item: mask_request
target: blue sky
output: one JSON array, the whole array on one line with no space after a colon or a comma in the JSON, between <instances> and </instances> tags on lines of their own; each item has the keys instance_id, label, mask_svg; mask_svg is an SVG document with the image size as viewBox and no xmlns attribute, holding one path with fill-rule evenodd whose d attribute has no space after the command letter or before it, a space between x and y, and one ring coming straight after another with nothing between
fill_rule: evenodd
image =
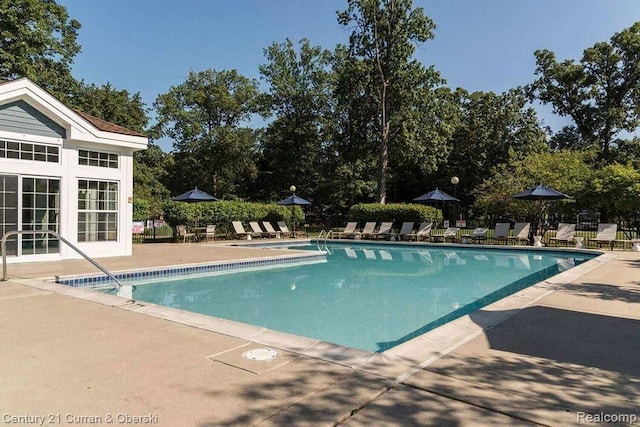
<instances>
[{"instance_id":1,"label":"blue sky","mask_svg":"<svg viewBox=\"0 0 640 427\"><path fill-rule=\"evenodd\" d=\"M289 38L295 43L305 37L313 44L332 50L337 43L348 43L349 32L337 24L336 11L346 9L347 0L105 0L97 1L75 0L57 0L83 25L78 39L83 51L77 56L72 72L76 78L100 85L109 82L118 89L139 92L149 107L158 95L185 81L189 71L236 69L247 77L259 79L258 65L265 63L263 48ZM607 41L614 34L640 20L640 0L414 0L436 24L435 38L419 46L416 55L423 64L436 66L451 87L462 87L469 91L493 91L498 93L533 81L535 68L534 51L538 49L554 50L558 59L579 59L584 49L600 41ZM553 115L549 107L537 106L539 117L544 123L558 129L563 120ZM171 150L171 142L163 139L159 145L166 151Z\"/></svg>"}]
</instances>

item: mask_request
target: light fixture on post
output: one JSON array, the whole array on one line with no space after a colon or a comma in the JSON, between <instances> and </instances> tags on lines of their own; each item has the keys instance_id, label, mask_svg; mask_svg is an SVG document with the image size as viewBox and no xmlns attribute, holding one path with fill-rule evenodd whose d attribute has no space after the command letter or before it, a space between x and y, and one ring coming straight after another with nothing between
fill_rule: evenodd
<instances>
[{"instance_id":1,"label":"light fixture on post","mask_svg":"<svg viewBox=\"0 0 640 427\"><path fill-rule=\"evenodd\" d=\"M296 189L295 185L291 185L289 189L292 193L293 198L294 202L291 206L292 222L293 225L292 234L293 237L296 237L296 233L295 214L295 193Z\"/></svg>"},{"instance_id":2,"label":"light fixture on post","mask_svg":"<svg viewBox=\"0 0 640 427\"><path fill-rule=\"evenodd\" d=\"M453 176L450 181L453 186L453 194L454 198L457 198L457 184L459 183L459 179L457 176ZM456 214L456 210L457 209L453 208L454 218L453 225L455 225L457 224L456 219L457 221Z\"/></svg>"}]
</instances>

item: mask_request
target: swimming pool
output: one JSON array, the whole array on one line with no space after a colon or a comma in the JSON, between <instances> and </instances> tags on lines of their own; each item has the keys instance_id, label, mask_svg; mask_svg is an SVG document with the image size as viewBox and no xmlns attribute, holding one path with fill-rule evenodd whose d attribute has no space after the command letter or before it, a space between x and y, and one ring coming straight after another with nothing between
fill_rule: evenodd
<instances>
[{"instance_id":1,"label":"swimming pool","mask_svg":"<svg viewBox=\"0 0 640 427\"><path fill-rule=\"evenodd\" d=\"M268 270L248 270L221 275L155 280L135 283L130 298L232 320L372 352L382 352L450 321L592 258L593 254L525 250L377 244L359 243L330 243L327 247L327 262L304 265L271 266ZM319 250L316 245L299 246L295 249Z\"/></svg>"}]
</instances>

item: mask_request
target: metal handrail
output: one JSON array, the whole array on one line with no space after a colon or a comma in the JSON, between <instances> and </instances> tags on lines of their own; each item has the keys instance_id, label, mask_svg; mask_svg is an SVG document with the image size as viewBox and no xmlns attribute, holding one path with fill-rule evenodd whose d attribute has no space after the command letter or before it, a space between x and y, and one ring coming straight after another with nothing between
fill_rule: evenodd
<instances>
[{"instance_id":1,"label":"metal handrail","mask_svg":"<svg viewBox=\"0 0 640 427\"><path fill-rule=\"evenodd\" d=\"M3 267L3 274L2 281L7 281L8 279L6 255L6 241L9 236L15 235L30 234L34 235L39 234L50 234L69 246L109 277L116 282L118 290L123 285L115 276L78 248L66 239L61 236L56 232L51 230L17 230L6 232L3 236L1 242L1 247Z\"/></svg>"}]
</instances>

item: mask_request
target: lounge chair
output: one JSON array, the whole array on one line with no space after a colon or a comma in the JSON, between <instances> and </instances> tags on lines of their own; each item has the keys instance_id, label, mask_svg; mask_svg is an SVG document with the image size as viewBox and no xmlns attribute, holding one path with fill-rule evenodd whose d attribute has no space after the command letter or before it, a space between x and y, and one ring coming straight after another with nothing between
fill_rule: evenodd
<instances>
[{"instance_id":1,"label":"lounge chair","mask_svg":"<svg viewBox=\"0 0 640 427\"><path fill-rule=\"evenodd\" d=\"M204 237L207 242L212 241L210 240L216 241L216 226L215 224L213 225L208 225L206 226L205 235Z\"/></svg>"},{"instance_id":2,"label":"lounge chair","mask_svg":"<svg viewBox=\"0 0 640 427\"><path fill-rule=\"evenodd\" d=\"M257 237L261 236L261 233L258 234L254 232L250 232L246 231L245 230L241 222L239 221L232 221L232 224L234 231L233 233L235 237L242 238L244 238L248 240L252 239L253 237Z\"/></svg>"},{"instance_id":3,"label":"lounge chair","mask_svg":"<svg viewBox=\"0 0 640 427\"><path fill-rule=\"evenodd\" d=\"M186 226L182 225L178 225L176 226L177 236L179 240L181 237L184 244L188 238L189 239L194 242L195 237L195 233L188 233L186 230Z\"/></svg>"},{"instance_id":4,"label":"lounge chair","mask_svg":"<svg viewBox=\"0 0 640 427\"><path fill-rule=\"evenodd\" d=\"M515 243L526 242L528 243L529 241L530 223L516 223L514 226L514 231L513 235L508 237L508 241L512 241Z\"/></svg>"},{"instance_id":5,"label":"lounge chair","mask_svg":"<svg viewBox=\"0 0 640 427\"><path fill-rule=\"evenodd\" d=\"M460 228L456 227L448 227L443 233L439 234L434 234L432 233L430 237L430 241L439 241L446 242L448 238L451 242L455 242L457 234Z\"/></svg>"},{"instance_id":6,"label":"lounge chair","mask_svg":"<svg viewBox=\"0 0 640 427\"><path fill-rule=\"evenodd\" d=\"M493 239L495 243L503 242L508 243L509 233L510 227L510 223L496 223Z\"/></svg>"},{"instance_id":7,"label":"lounge chair","mask_svg":"<svg viewBox=\"0 0 640 427\"><path fill-rule=\"evenodd\" d=\"M433 224L431 223L422 222L419 227L417 232L414 234L409 234L408 236L410 241L412 237L416 237L416 242L422 239L428 239L430 236Z\"/></svg>"},{"instance_id":8,"label":"lounge chair","mask_svg":"<svg viewBox=\"0 0 640 427\"><path fill-rule=\"evenodd\" d=\"M278 237L280 233L276 231L273 227L271 223L267 221L262 221L261 224L264 229L269 237Z\"/></svg>"},{"instance_id":9,"label":"lounge chair","mask_svg":"<svg viewBox=\"0 0 640 427\"><path fill-rule=\"evenodd\" d=\"M554 241L557 247L559 242L564 242L566 247L571 242L575 241L575 232L576 224L566 223L560 223L557 229L556 236L550 237L550 241Z\"/></svg>"},{"instance_id":10,"label":"lounge chair","mask_svg":"<svg viewBox=\"0 0 640 427\"><path fill-rule=\"evenodd\" d=\"M356 231L357 223L358 222L348 222L343 231L336 234L336 238L340 239L344 237L347 238L353 238L359 233Z\"/></svg>"},{"instance_id":11,"label":"lounge chair","mask_svg":"<svg viewBox=\"0 0 640 427\"><path fill-rule=\"evenodd\" d=\"M390 238L393 233L393 222L383 222L380 226L378 230L373 234L376 238L380 237L385 238Z\"/></svg>"},{"instance_id":12,"label":"lounge chair","mask_svg":"<svg viewBox=\"0 0 640 427\"><path fill-rule=\"evenodd\" d=\"M256 236L257 237L262 237L269 236L269 234L264 232L258 223L259 222L252 221L254 222L249 222L250 228L251 226L252 231Z\"/></svg>"},{"instance_id":13,"label":"lounge chair","mask_svg":"<svg viewBox=\"0 0 640 427\"><path fill-rule=\"evenodd\" d=\"M608 244L612 251L616 240L617 230L617 224L606 223L602 223L598 225L598 229L596 237L592 239L589 239L589 242L597 243L599 248L601 248L603 244Z\"/></svg>"},{"instance_id":14,"label":"lounge chair","mask_svg":"<svg viewBox=\"0 0 640 427\"><path fill-rule=\"evenodd\" d=\"M292 235L293 234L289 231L288 227L284 221L278 221L277 223L281 233L284 236L282 237L287 237Z\"/></svg>"},{"instance_id":15,"label":"lounge chair","mask_svg":"<svg viewBox=\"0 0 640 427\"><path fill-rule=\"evenodd\" d=\"M372 237L375 235L375 228L377 223L375 222L366 222L365 225L360 234L361 238L365 238Z\"/></svg>"},{"instance_id":16,"label":"lounge chair","mask_svg":"<svg viewBox=\"0 0 640 427\"><path fill-rule=\"evenodd\" d=\"M476 227L471 234L466 234L461 237L466 238L473 243L479 243L482 241L486 241L487 239L488 227Z\"/></svg>"},{"instance_id":17,"label":"lounge chair","mask_svg":"<svg viewBox=\"0 0 640 427\"><path fill-rule=\"evenodd\" d=\"M414 223L415 222L403 222L403 223L397 235L398 239L401 240L405 239L405 238L409 239L413 229Z\"/></svg>"}]
</instances>

